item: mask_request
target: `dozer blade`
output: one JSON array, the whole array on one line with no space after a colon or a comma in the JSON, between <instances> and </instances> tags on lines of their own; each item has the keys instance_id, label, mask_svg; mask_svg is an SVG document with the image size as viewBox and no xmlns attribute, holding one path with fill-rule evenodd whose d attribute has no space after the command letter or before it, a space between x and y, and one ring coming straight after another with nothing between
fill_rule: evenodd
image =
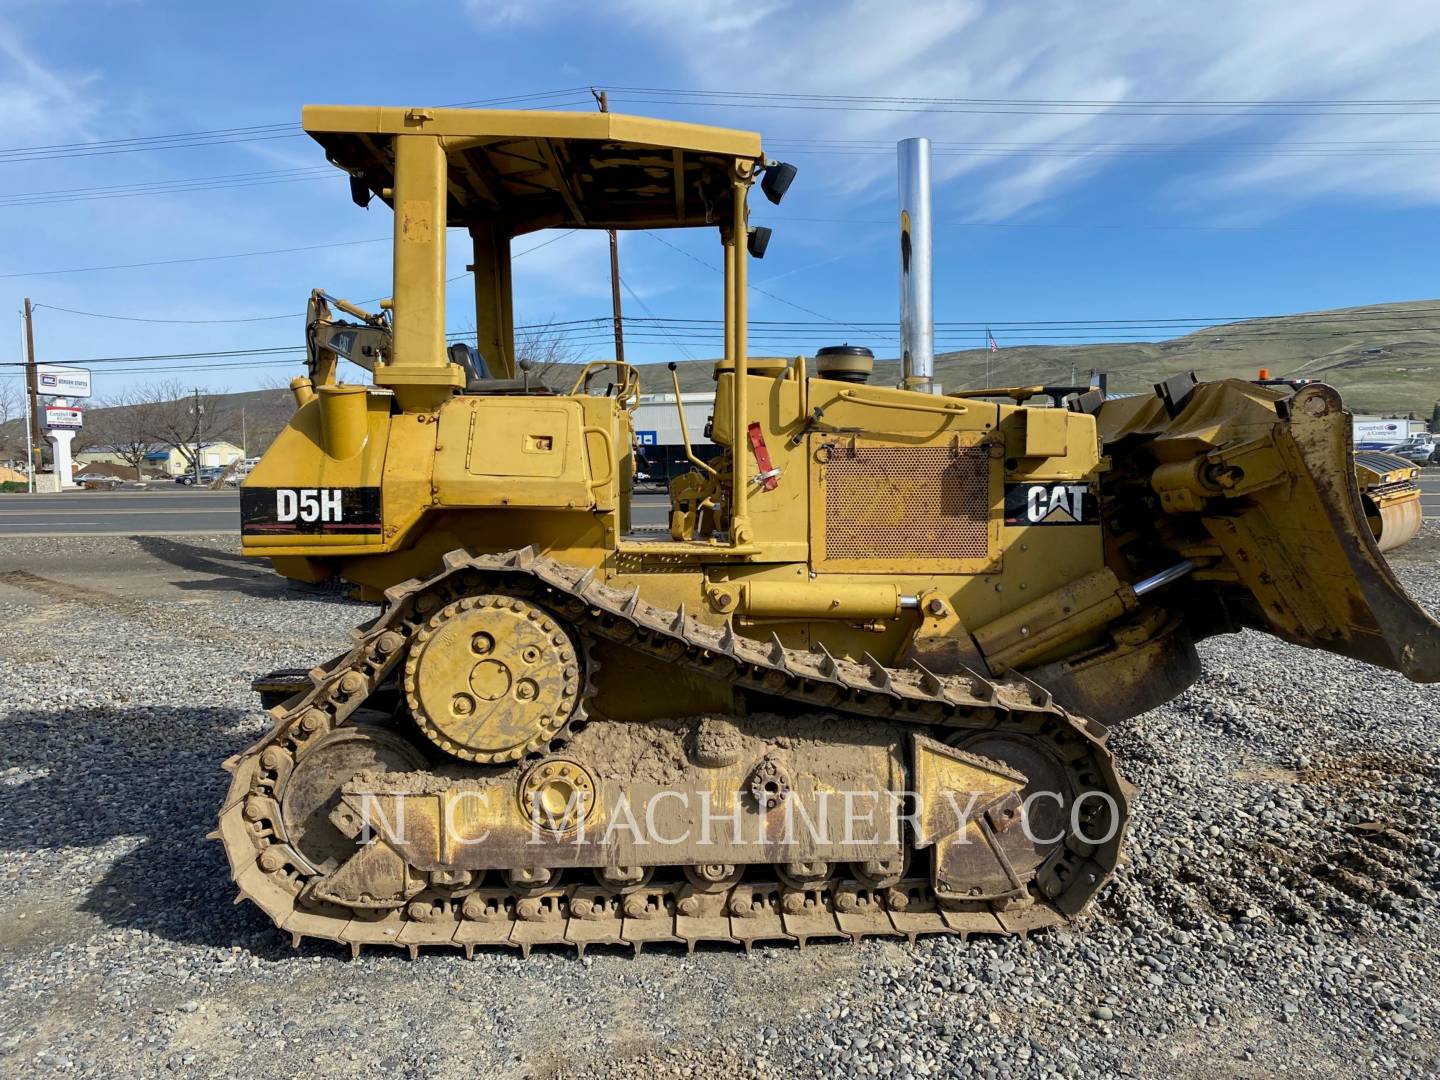
<instances>
[{"instance_id":1,"label":"dozer blade","mask_svg":"<svg viewBox=\"0 0 1440 1080\"><path fill-rule=\"evenodd\" d=\"M1155 457L1172 462L1156 471L1152 483L1172 513L1194 512L1225 558L1213 578L1224 590L1226 579L1237 580L1249 595L1231 596L1243 623L1304 646L1326 650L1394 670L1417 682L1440 682L1440 624L1412 600L1390 570L1367 520L1353 466L1350 414L1342 408L1337 390L1323 384L1306 385L1292 396L1262 403L1246 383L1199 384L1167 430L1155 439ZM1182 464L1174 450L1208 445L1211 450ZM1263 423L1255 413L1267 404L1275 413Z\"/></svg>"}]
</instances>

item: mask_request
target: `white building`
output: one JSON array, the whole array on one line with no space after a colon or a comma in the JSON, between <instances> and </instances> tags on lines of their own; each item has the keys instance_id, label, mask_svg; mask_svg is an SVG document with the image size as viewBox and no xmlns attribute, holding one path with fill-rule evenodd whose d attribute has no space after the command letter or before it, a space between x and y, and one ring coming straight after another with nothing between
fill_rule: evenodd
<instances>
[{"instance_id":1,"label":"white building","mask_svg":"<svg viewBox=\"0 0 1440 1080\"><path fill-rule=\"evenodd\" d=\"M637 470L647 474L654 480L663 481L687 471L692 467L686 458L679 414L673 394L642 395L632 417L637 439ZM691 392L680 395L691 445L698 457L705 459L715 456L721 450L707 436L706 431L713 407L713 393Z\"/></svg>"},{"instance_id":2,"label":"white building","mask_svg":"<svg viewBox=\"0 0 1440 1080\"><path fill-rule=\"evenodd\" d=\"M241 458L244 454L240 447L225 441L216 441L202 444L199 455L200 468L222 468ZM193 465L177 450L171 447L159 447L146 456L145 468L155 468L172 476L177 476L193 469Z\"/></svg>"},{"instance_id":3,"label":"white building","mask_svg":"<svg viewBox=\"0 0 1440 1080\"><path fill-rule=\"evenodd\" d=\"M177 476L194 468L177 449L161 444L154 444L146 455L142 467L147 472L158 471L170 476ZM244 455L241 448L226 441L214 441L203 444L200 454L200 468L224 468ZM123 460L116 452L99 449L89 449L75 456L76 465L100 462L123 464Z\"/></svg>"}]
</instances>

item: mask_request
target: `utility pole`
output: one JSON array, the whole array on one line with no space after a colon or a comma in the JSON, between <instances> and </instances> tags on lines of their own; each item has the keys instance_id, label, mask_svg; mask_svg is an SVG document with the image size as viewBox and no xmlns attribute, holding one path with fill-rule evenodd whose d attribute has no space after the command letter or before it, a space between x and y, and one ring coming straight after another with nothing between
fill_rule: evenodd
<instances>
[{"instance_id":1,"label":"utility pole","mask_svg":"<svg viewBox=\"0 0 1440 1080\"><path fill-rule=\"evenodd\" d=\"M24 299L24 321L26 356L26 371L28 420L26 432L28 476L30 490L34 492L37 467L36 447L33 436L39 427L40 421L38 406L38 378L34 352L33 329L33 310L31 301L28 297Z\"/></svg>"},{"instance_id":2,"label":"utility pole","mask_svg":"<svg viewBox=\"0 0 1440 1080\"><path fill-rule=\"evenodd\" d=\"M201 390L196 386L193 390L193 401L192 410L195 417L194 432L194 443L195 451L192 463L195 486L200 487L200 461L203 444L202 428L203 424L203 405L200 398Z\"/></svg>"},{"instance_id":3,"label":"utility pole","mask_svg":"<svg viewBox=\"0 0 1440 1080\"><path fill-rule=\"evenodd\" d=\"M623 337L617 231L609 228L608 233L609 242L613 322L615 345L615 359L620 362L625 362ZM608 93L603 91L591 89L600 113L608 113Z\"/></svg>"}]
</instances>

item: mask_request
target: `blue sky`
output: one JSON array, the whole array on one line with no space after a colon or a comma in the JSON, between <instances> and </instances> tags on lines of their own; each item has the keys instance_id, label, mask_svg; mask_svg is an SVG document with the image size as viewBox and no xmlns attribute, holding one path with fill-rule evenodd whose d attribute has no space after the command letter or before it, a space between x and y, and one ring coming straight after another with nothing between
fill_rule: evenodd
<instances>
[{"instance_id":1,"label":"blue sky","mask_svg":"<svg viewBox=\"0 0 1440 1080\"><path fill-rule=\"evenodd\" d=\"M777 229L767 259L752 268L751 319L821 323L785 339L802 352L852 336L846 324L896 319L894 140L920 134L936 140L936 320L992 323L1001 346L1040 339L1005 322L1249 316L1432 297L1440 181L1440 4L1262 1L1197 5L1055 2L855 3L500 0L488 3L214 4L3 0L0 4L0 150L297 123L302 103L435 105L583 88L544 100L585 106L587 85L610 88L613 109L754 129L801 173L781 209L760 204L754 218ZM388 245L389 210L351 205L343 173L326 173L319 146L280 127L223 144L99 154L0 155L0 298L9 312L34 299L39 357L55 362L300 345L303 302L311 286L363 300L389 291ZM668 233L679 252L644 234L622 236L626 314L716 319L720 306L717 248L712 233ZM571 320L609 313L604 236L575 234L516 261L517 322ZM281 355L96 364L98 394L160 379L234 390L287 381L300 361ZM291 248L311 250L119 270L40 273ZM875 97L959 98L1060 104L917 107ZM629 358L659 361L685 355L671 342L631 340ZM464 280L451 287L450 328L473 326ZM202 189L119 198L122 186L175 182ZM1424 105L1282 106L1275 102L1433 100ZM55 308L157 320L264 320L248 322L137 322L79 316ZM16 318L0 342L0 362L19 359ZM601 334L576 338L581 353L607 355ZM681 336L690 356L713 356L719 346ZM815 95L806 99L740 99L734 93ZM452 274L462 274L466 247L455 236ZM720 91L703 104L673 91ZM940 343L980 345L980 330ZM1058 340L1095 340L1083 331L1060 330ZM520 251L550 237L517 240Z\"/></svg>"}]
</instances>

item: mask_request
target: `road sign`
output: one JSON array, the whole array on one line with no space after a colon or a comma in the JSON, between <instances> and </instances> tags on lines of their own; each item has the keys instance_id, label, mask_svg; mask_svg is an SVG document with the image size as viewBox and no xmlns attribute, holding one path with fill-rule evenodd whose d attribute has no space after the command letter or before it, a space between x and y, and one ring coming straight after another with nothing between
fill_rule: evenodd
<instances>
[{"instance_id":1,"label":"road sign","mask_svg":"<svg viewBox=\"0 0 1440 1080\"><path fill-rule=\"evenodd\" d=\"M42 396L77 398L87 398L92 395L91 372L83 368L45 364L36 364L37 393Z\"/></svg>"},{"instance_id":2,"label":"road sign","mask_svg":"<svg viewBox=\"0 0 1440 1080\"><path fill-rule=\"evenodd\" d=\"M1373 449L1393 446L1403 441L1409 434L1409 422L1402 418L1371 420L1354 420L1353 425L1353 440L1357 448Z\"/></svg>"},{"instance_id":3,"label":"road sign","mask_svg":"<svg viewBox=\"0 0 1440 1080\"><path fill-rule=\"evenodd\" d=\"M83 413L81 409L76 408L47 405L44 408L46 427L53 430L75 430L83 427Z\"/></svg>"},{"instance_id":4,"label":"road sign","mask_svg":"<svg viewBox=\"0 0 1440 1080\"><path fill-rule=\"evenodd\" d=\"M636 437L637 441L640 446L654 446L658 445L657 431L652 430L646 431L636 431Z\"/></svg>"}]
</instances>

